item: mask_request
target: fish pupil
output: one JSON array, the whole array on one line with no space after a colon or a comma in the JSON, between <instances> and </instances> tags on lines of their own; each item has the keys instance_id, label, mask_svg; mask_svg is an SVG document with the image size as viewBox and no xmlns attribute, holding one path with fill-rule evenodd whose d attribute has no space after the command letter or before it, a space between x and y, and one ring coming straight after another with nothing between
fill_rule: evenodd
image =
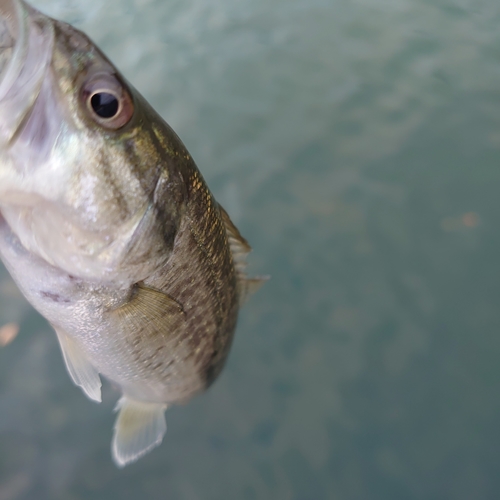
<instances>
[{"instance_id":1,"label":"fish pupil","mask_svg":"<svg viewBox=\"0 0 500 500\"><path fill-rule=\"evenodd\" d=\"M118 112L119 104L118 99L112 94L104 92L99 92L94 94L91 98L91 104L92 108L97 115L102 118L111 118L115 116Z\"/></svg>"}]
</instances>

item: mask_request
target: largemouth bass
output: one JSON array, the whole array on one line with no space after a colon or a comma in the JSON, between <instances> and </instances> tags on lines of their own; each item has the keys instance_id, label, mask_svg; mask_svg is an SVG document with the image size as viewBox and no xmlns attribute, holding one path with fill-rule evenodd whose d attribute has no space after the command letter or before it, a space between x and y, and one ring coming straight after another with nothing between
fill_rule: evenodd
<instances>
[{"instance_id":1,"label":"largemouth bass","mask_svg":"<svg viewBox=\"0 0 500 500\"><path fill-rule=\"evenodd\" d=\"M70 377L91 400L101 401L101 374L122 390L112 442L112 456L118 467L134 461L160 443L166 431L164 411L172 403L183 402L207 388L220 373L230 349L239 308L246 295L263 281L245 276L245 260L250 247L208 189L191 156L175 133L136 91L86 35L67 24L45 16L21 0L0 0L0 257L26 298L54 327Z\"/></svg>"}]
</instances>

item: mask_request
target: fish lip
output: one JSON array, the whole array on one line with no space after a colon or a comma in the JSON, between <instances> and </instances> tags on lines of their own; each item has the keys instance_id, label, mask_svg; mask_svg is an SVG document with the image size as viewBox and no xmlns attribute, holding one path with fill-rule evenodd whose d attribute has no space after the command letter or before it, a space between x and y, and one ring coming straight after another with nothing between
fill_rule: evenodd
<instances>
[{"instance_id":1,"label":"fish lip","mask_svg":"<svg viewBox=\"0 0 500 500\"><path fill-rule=\"evenodd\" d=\"M4 62L4 66L0 72L0 101L8 93L20 71L24 57L22 52L26 52L28 43L27 38L28 29L24 6L23 2L16 0L0 0L0 38L2 45L1 49L5 58L5 52L11 50L12 52L8 60Z\"/></svg>"},{"instance_id":2,"label":"fish lip","mask_svg":"<svg viewBox=\"0 0 500 500\"><path fill-rule=\"evenodd\" d=\"M11 147L24 122L31 112L42 86L47 70L51 63L54 44L54 35L53 20L44 15L21 0L0 0L0 35L5 34L8 42L5 50L12 50L9 58L0 70L0 147ZM0 47L0 62L2 52ZM4 59L9 56L4 53Z\"/></svg>"}]
</instances>

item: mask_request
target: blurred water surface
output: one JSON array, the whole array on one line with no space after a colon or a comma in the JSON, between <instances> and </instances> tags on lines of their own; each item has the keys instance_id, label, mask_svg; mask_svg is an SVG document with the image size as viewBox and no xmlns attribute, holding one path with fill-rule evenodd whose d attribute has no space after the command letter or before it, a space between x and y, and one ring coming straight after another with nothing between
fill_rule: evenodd
<instances>
[{"instance_id":1,"label":"blurred water surface","mask_svg":"<svg viewBox=\"0 0 500 500\"><path fill-rule=\"evenodd\" d=\"M3 269L0 282L0 324L20 322L17 339L0 350L0 500L274 499L307 500L494 499L500 489L500 229L500 3L496 0L46 0L33 0L34 6L85 29L179 133L217 197L253 245L252 272L272 274L272 278L244 308L228 366L211 390L187 405L167 410L168 433L162 446L132 466L117 471L108 453L117 392L106 384L103 403L95 406L69 381L53 332L19 295Z\"/></svg>"}]
</instances>

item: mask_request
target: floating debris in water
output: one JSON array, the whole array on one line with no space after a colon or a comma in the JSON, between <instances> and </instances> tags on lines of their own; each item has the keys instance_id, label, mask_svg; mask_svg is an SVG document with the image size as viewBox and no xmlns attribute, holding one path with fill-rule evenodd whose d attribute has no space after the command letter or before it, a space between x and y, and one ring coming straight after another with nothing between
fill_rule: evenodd
<instances>
[{"instance_id":1,"label":"floating debris in water","mask_svg":"<svg viewBox=\"0 0 500 500\"><path fill-rule=\"evenodd\" d=\"M474 212L468 212L458 217L445 217L441 222L441 226L443 230L448 232L461 230L465 228L473 228L479 225L480 221L479 215Z\"/></svg>"},{"instance_id":2,"label":"floating debris in water","mask_svg":"<svg viewBox=\"0 0 500 500\"><path fill-rule=\"evenodd\" d=\"M4 347L12 342L16 337L19 331L19 325L16 323L8 323L0 328L0 346Z\"/></svg>"}]
</instances>

